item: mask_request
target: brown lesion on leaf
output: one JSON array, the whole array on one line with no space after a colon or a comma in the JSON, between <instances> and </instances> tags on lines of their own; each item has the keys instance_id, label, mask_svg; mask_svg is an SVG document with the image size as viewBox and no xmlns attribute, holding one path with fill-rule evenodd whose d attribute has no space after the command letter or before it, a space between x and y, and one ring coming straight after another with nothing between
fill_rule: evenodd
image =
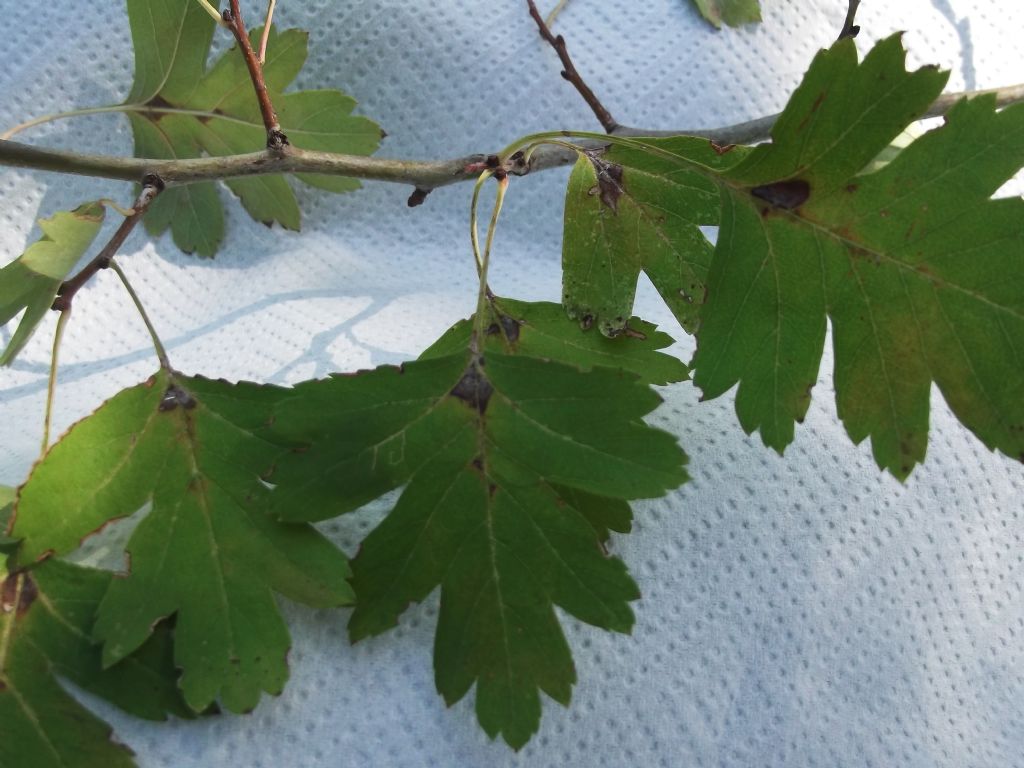
<instances>
[{"instance_id":1,"label":"brown lesion on leaf","mask_svg":"<svg viewBox=\"0 0 1024 768\"><path fill-rule=\"evenodd\" d=\"M755 187L750 190L750 194L754 197L764 201L772 208L784 210L795 210L808 200L811 192L810 184L806 180L800 179L789 179Z\"/></svg>"},{"instance_id":2,"label":"brown lesion on leaf","mask_svg":"<svg viewBox=\"0 0 1024 768\"><path fill-rule=\"evenodd\" d=\"M196 407L196 401L191 394L176 384L171 383L168 387L158 407L161 412L167 412L172 411L180 406L186 410L190 410Z\"/></svg>"},{"instance_id":3,"label":"brown lesion on leaf","mask_svg":"<svg viewBox=\"0 0 1024 768\"><path fill-rule=\"evenodd\" d=\"M28 572L16 572L8 575L0 586L0 611L5 614L15 613L18 619L27 612L38 596L38 588Z\"/></svg>"},{"instance_id":4,"label":"brown lesion on leaf","mask_svg":"<svg viewBox=\"0 0 1024 768\"><path fill-rule=\"evenodd\" d=\"M486 410L493 391L493 387L482 370L484 363L483 358L477 358L471 361L464 374L448 394L458 399L476 410L479 414L484 414Z\"/></svg>"},{"instance_id":5,"label":"brown lesion on leaf","mask_svg":"<svg viewBox=\"0 0 1024 768\"><path fill-rule=\"evenodd\" d=\"M646 340L647 336L642 332L625 325L619 333L620 335L637 340Z\"/></svg>"},{"instance_id":6,"label":"brown lesion on leaf","mask_svg":"<svg viewBox=\"0 0 1024 768\"><path fill-rule=\"evenodd\" d=\"M146 110L140 112L142 115L153 122L157 122L167 114L167 110L175 108L173 105L158 94L145 103Z\"/></svg>"},{"instance_id":7,"label":"brown lesion on leaf","mask_svg":"<svg viewBox=\"0 0 1024 768\"><path fill-rule=\"evenodd\" d=\"M709 139L709 143L712 150L716 152L716 154L720 156L726 154L734 149L737 145L733 144L725 144L723 145L718 143L712 139Z\"/></svg>"},{"instance_id":8,"label":"brown lesion on leaf","mask_svg":"<svg viewBox=\"0 0 1024 768\"><path fill-rule=\"evenodd\" d=\"M499 313L496 321L487 328L486 333L489 336L500 335L510 343L514 344L519 340L522 322L507 315Z\"/></svg>"},{"instance_id":9,"label":"brown lesion on leaf","mask_svg":"<svg viewBox=\"0 0 1024 768\"><path fill-rule=\"evenodd\" d=\"M623 167L617 164L606 162L600 156L601 151L591 151L585 152L594 168L597 184L587 192L592 196L598 196L603 205L616 213L619 199L624 191L623 180L624 176Z\"/></svg>"}]
</instances>

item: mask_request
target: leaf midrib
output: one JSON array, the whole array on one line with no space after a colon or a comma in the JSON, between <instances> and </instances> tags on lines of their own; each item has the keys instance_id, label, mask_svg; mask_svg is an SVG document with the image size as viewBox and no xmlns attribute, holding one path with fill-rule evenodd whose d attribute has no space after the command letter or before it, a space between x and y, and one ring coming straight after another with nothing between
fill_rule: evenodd
<instances>
[{"instance_id":1,"label":"leaf midrib","mask_svg":"<svg viewBox=\"0 0 1024 768\"><path fill-rule=\"evenodd\" d=\"M775 208L773 213L787 218L793 222L799 222L816 232L842 245L849 259L855 258L848 251L853 250L861 251L875 257L880 261L904 271L919 279L923 279L935 286L952 290L1009 315L1020 321L1024 321L1024 312L1019 312L1012 307L1000 304L960 284L934 274L924 275L917 267L871 245L844 235L819 222L801 215L799 209L791 210ZM760 216L755 206L749 201L749 190L739 185L720 180L728 192L742 204L755 208L755 213ZM942 255L946 256L958 252L952 251ZM926 265L930 262L926 259L921 263Z\"/></svg>"}]
</instances>

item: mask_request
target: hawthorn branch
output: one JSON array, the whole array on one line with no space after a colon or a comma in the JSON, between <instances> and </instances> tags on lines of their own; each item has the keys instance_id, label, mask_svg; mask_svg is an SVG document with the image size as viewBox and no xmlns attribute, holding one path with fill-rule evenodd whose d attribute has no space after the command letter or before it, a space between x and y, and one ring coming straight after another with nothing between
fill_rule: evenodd
<instances>
[{"instance_id":1,"label":"hawthorn branch","mask_svg":"<svg viewBox=\"0 0 1024 768\"><path fill-rule=\"evenodd\" d=\"M841 40L847 37L853 38L859 35L860 27L855 24L855 19L861 0L848 0L848 10L841 32L836 40Z\"/></svg>"},{"instance_id":2,"label":"hawthorn branch","mask_svg":"<svg viewBox=\"0 0 1024 768\"><path fill-rule=\"evenodd\" d=\"M93 259L79 272L60 286L55 300L51 308L62 313L70 312L75 295L97 272L110 266L112 259L142 218L154 199L164 188L164 183L159 176L148 174L143 181L143 187L133 205L132 213L123 221L109 241Z\"/></svg>"},{"instance_id":3,"label":"hawthorn branch","mask_svg":"<svg viewBox=\"0 0 1024 768\"><path fill-rule=\"evenodd\" d=\"M555 36L538 10L534 0L527 0L530 14L537 25L540 36L551 45L559 57L563 67L561 76L573 85L591 109L606 132L611 134L620 126L578 73L568 52L565 40L562 35Z\"/></svg>"},{"instance_id":4,"label":"hawthorn branch","mask_svg":"<svg viewBox=\"0 0 1024 768\"><path fill-rule=\"evenodd\" d=\"M265 81L261 62L250 42L239 5L239 0L230 0L230 7L222 12L223 19L233 34L246 63L257 99L267 135L267 148L280 154L288 144L288 139L282 131Z\"/></svg>"},{"instance_id":5,"label":"hawthorn branch","mask_svg":"<svg viewBox=\"0 0 1024 768\"><path fill-rule=\"evenodd\" d=\"M404 184L426 191L456 183L476 180L480 173L496 160L496 155L477 154L441 161L418 161L310 151L290 146L285 154L265 151L229 156L166 160L93 155L36 147L8 140L0 140L0 165L137 182L152 173L169 185L175 185L281 173L312 173ZM612 135L631 137L667 137L684 135L706 138L720 144L749 144L768 139L778 115L771 115L744 123L709 129L651 130L619 125ZM995 95L998 107L1024 102L1024 83L1006 88L946 94L939 97L921 118L945 115L961 98ZM576 161L576 152L563 147L543 146L533 153L530 163L506 169L509 173L520 176L571 164ZM582 148L600 147L602 142L578 142Z\"/></svg>"}]
</instances>

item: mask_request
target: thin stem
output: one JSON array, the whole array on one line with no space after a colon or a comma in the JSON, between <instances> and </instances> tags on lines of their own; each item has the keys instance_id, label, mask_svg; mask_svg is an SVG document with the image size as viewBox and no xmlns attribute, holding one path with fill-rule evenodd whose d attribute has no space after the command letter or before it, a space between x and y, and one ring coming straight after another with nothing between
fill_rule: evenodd
<instances>
[{"instance_id":1,"label":"thin stem","mask_svg":"<svg viewBox=\"0 0 1024 768\"><path fill-rule=\"evenodd\" d=\"M0 134L0 140L7 140L24 130L61 119L113 112L128 111L127 105L112 105L100 107L77 109L40 116L19 124Z\"/></svg>"},{"instance_id":2,"label":"thin stem","mask_svg":"<svg viewBox=\"0 0 1024 768\"><path fill-rule=\"evenodd\" d=\"M495 174L498 181L498 187L486 238L480 271L480 284L473 336L474 342L479 346L485 332L487 317L485 311L491 295L488 285L488 274L491 249L498 221L509 182L507 174Z\"/></svg>"},{"instance_id":3,"label":"thin stem","mask_svg":"<svg viewBox=\"0 0 1024 768\"><path fill-rule=\"evenodd\" d=\"M120 266L115 260L111 259L108 266L117 274L129 295L141 317L151 338L154 348L162 369L168 371L172 370L166 350L155 329L142 303L126 275Z\"/></svg>"},{"instance_id":4,"label":"thin stem","mask_svg":"<svg viewBox=\"0 0 1024 768\"><path fill-rule=\"evenodd\" d=\"M239 6L239 0L230 0L230 8L224 11L222 16L235 38L240 51L244 58L253 86L267 134L267 148L280 154L288 144L287 138L281 129L264 77L261 63L252 47Z\"/></svg>"},{"instance_id":5,"label":"thin stem","mask_svg":"<svg viewBox=\"0 0 1024 768\"><path fill-rule=\"evenodd\" d=\"M486 181L494 175L490 170L482 172L474 186L471 202L470 213L470 239L478 276L482 278L483 274L483 264L479 242L478 221L478 207L480 194Z\"/></svg>"},{"instance_id":6,"label":"thin stem","mask_svg":"<svg viewBox=\"0 0 1024 768\"><path fill-rule=\"evenodd\" d=\"M273 174L307 173L342 176L410 185L425 192L451 184L476 180L483 168L500 166L487 164L492 155L478 154L440 161L415 161L311 151L290 147L284 156L266 151L236 155L173 160L103 156L40 148L0 139L0 165L123 180L137 183L150 173L173 185ZM593 138L581 145L584 149L605 146L615 138L691 136L710 139L721 145L754 143L768 139L777 114L739 124L709 129L655 130L621 126L611 135L564 132L548 132L544 137L551 138L588 135ZM944 116L960 99L995 95L997 108L1024 102L1024 83L1003 88L944 94L938 98L921 118ZM528 166L524 163L506 168L510 174L524 175L567 165L575 161L577 152L555 146L542 148L534 154ZM522 146L527 139L520 139L513 147Z\"/></svg>"},{"instance_id":7,"label":"thin stem","mask_svg":"<svg viewBox=\"0 0 1024 768\"><path fill-rule=\"evenodd\" d=\"M267 47L274 14L276 6L276 0L269 0L267 9L265 22L261 37L258 54L258 59L261 67L265 64Z\"/></svg>"},{"instance_id":8,"label":"thin stem","mask_svg":"<svg viewBox=\"0 0 1024 768\"><path fill-rule=\"evenodd\" d=\"M117 104L99 107L70 110L41 116L15 126L0 135L0 140L6 140L27 129L58 120L82 116L113 113L138 113L150 115L176 114L196 117L205 122L214 119L246 126L251 126L261 124L215 111L160 106L145 104Z\"/></svg>"},{"instance_id":9,"label":"thin stem","mask_svg":"<svg viewBox=\"0 0 1024 768\"><path fill-rule=\"evenodd\" d=\"M197 0L200 6L221 26L226 26L219 10L210 3L209 0Z\"/></svg>"},{"instance_id":10,"label":"thin stem","mask_svg":"<svg viewBox=\"0 0 1024 768\"><path fill-rule=\"evenodd\" d=\"M53 342L45 408L41 451L41 455L46 453L49 446L53 409L55 397L59 357L59 353L65 328L71 313L70 308L59 314Z\"/></svg>"},{"instance_id":11,"label":"thin stem","mask_svg":"<svg viewBox=\"0 0 1024 768\"><path fill-rule=\"evenodd\" d=\"M855 24L855 20L858 8L860 4L861 0L848 0L848 11L841 31L837 39L841 40L847 37L853 38L857 36L860 30L859 26Z\"/></svg>"},{"instance_id":12,"label":"thin stem","mask_svg":"<svg viewBox=\"0 0 1024 768\"><path fill-rule=\"evenodd\" d=\"M75 295L97 272L108 267L113 257L141 219L151 203L164 187L163 183L158 177L150 176L143 183L143 187L133 206L132 214L123 221L110 240L92 260L78 273L60 286L57 297L51 308L62 313L70 310Z\"/></svg>"},{"instance_id":13,"label":"thin stem","mask_svg":"<svg viewBox=\"0 0 1024 768\"><path fill-rule=\"evenodd\" d=\"M546 138L529 144L521 150L523 157L523 162L528 168L532 162L536 152L541 148L547 146L554 147L558 147L577 155L584 149L581 145L570 142L550 138ZM600 138L604 141L604 136Z\"/></svg>"},{"instance_id":14,"label":"thin stem","mask_svg":"<svg viewBox=\"0 0 1024 768\"><path fill-rule=\"evenodd\" d=\"M576 69L568 51L564 37L560 35L556 36L552 33L533 0L527 0L530 14L537 25L540 34L553 48L557 54L563 66L562 77L572 84L586 102L606 132L611 133L617 129L618 123L593 92L586 83Z\"/></svg>"},{"instance_id":15,"label":"thin stem","mask_svg":"<svg viewBox=\"0 0 1024 768\"><path fill-rule=\"evenodd\" d=\"M560 0L557 4L545 19L545 23L549 28L553 26L557 18L567 4L569 0Z\"/></svg>"},{"instance_id":16,"label":"thin stem","mask_svg":"<svg viewBox=\"0 0 1024 768\"><path fill-rule=\"evenodd\" d=\"M534 154L537 147L548 144L561 147L570 146L577 152L582 148L578 145L570 144L561 140L567 138L572 138L588 140L606 145L615 145L644 150L652 150L653 154L676 157L673 153L643 143L634 138L615 135L608 135L587 131L581 131L562 130L535 133L518 139L498 153L499 161L503 166L511 162L511 158L521 152Z\"/></svg>"},{"instance_id":17,"label":"thin stem","mask_svg":"<svg viewBox=\"0 0 1024 768\"><path fill-rule=\"evenodd\" d=\"M126 208L110 198L104 198L97 199L97 202L115 211L124 217L129 217L135 213L134 208Z\"/></svg>"}]
</instances>

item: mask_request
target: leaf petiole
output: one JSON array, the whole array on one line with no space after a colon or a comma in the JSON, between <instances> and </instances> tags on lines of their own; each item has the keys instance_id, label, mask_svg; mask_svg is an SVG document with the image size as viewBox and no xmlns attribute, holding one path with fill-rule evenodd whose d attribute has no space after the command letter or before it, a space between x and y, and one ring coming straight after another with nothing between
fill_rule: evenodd
<instances>
[{"instance_id":1,"label":"leaf petiole","mask_svg":"<svg viewBox=\"0 0 1024 768\"><path fill-rule=\"evenodd\" d=\"M581 147L569 142L559 141L566 138L595 141L603 144L619 146L636 150L669 160L683 167L713 174L713 170L698 162L634 138L586 131L561 130L533 134L522 137L505 148L498 154L499 162L503 165L517 152L523 147L525 151L547 143L568 147L580 151Z\"/></svg>"},{"instance_id":2,"label":"leaf petiole","mask_svg":"<svg viewBox=\"0 0 1024 768\"><path fill-rule=\"evenodd\" d=\"M59 354L65 328L71 312L70 307L59 313L52 349L49 375L48 380L42 439L41 455L45 454L49 446L49 442L57 378Z\"/></svg>"},{"instance_id":3,"label":"leaf petiole","mask_svg":"<svg viewBox=\"0 0 1024 768\"><path fill-rule=\"evenodd\" d=\"M141 301L120 265L112 258L109 262L109 268L115 272L126 289L150 335L154 348L162 369L168 371L172 370L166 350L155 329Z\"/></svg>"},{"instance_id":4,"label":"leaf petiole","mask_svg":"<svg viewBox=\"0 0 1024 768\"><path fill-rule=\"evenodd\" d=\"M486 170L480 177L475 185L471 209L471 241L480 279L477 308L474 320L474 330L471 343L476 351L484 331L487 315L485 309L490 297L487 278L491 249L504 199L508 186L508 177L504 173L498 177L498 188L482 255L480 251L478 227L477 223L478 217L477 213L480 191L483 185L494 173Z\"/></svg>"},{"instance_id":5,"label":"leaf petiole","mask_svg":"<svg viewBox=\"0 0 1024 768\"><path fill-rule=\"evenodd\" d=\"M209 0L196 0L199 4L218 24L218 25L226 28L228 26L224 20L219 10L210 3Z\"/></svg>"},{"instance_id":6,"label":"leaf petiole","mask_svg":"<svg viewBox=\"0 0 1024 768\"><path fill-rule=\"evenodd\" d=\"M478 275L483 280L483 264L479 242L478 221L478 208L480 192L488 179L493 175L493 171L487 170L482 173L475 184L471 201L470 214L470 235L472 248Z\"/></svg>"},{"instance_id":7,"label":"leaf petiole","mask_svg":"<svg viewBox=\"0 0 1024 768\"><path fill-rule=\"evenodd\" d=\"M267 9L265 22L260 41L258 53L258 59L261 66L266 64L266 53L271 29L273 21L273 17L276 6L276 0L269 0Z\"/></svg>"}]
</instances>

